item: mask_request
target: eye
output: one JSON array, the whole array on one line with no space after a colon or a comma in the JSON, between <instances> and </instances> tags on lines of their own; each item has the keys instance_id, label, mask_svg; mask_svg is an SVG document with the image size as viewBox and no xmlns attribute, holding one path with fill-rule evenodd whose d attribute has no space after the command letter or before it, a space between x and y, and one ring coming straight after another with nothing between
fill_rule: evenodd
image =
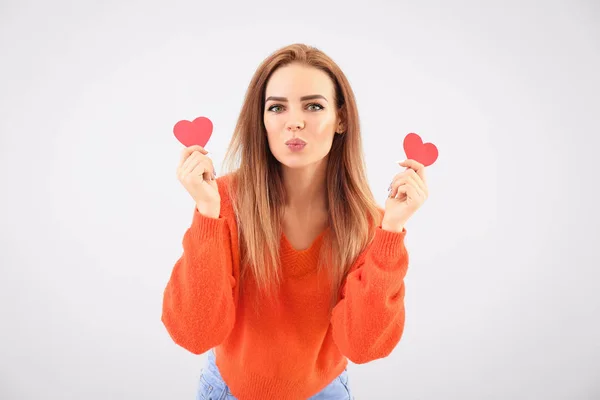
<instances>
[{"instance_id":1,"label":"eye","mask_svg":"<svg viewBox=\"0 0 600 400\"><path fill-rule=\"evenodd\" d=\"M315 106L320 107L315 111L318 111L324 109L324 108L321 104L317 103L312 103L308 105L309 108L313 106Z\"/></svg>"},{"instance_id":2,"label":"eye","mask_svg":"<svg viewBox=\"0 0 600 400\"><path fill-rule=\"evenodd\" d=\"M268 109L268 111L279 112L273 109L275 108L280 107L281 107L283 106L276 104L271 106Z\"/></svg>"},{"instance_id":3,"label":"eye","mask_svg":"<svg viewBox=\"0 0 600 400\"><path fill-rule=\"evenodd\" d=\"M319 111L324 109L324 108L321 104L317 103L311 103L307 105L307 108L312 111ZM268 110L272 112L279 113L283 111L283 106L279 104L274 104L269 107ZM318 107L316 108L310 109L312 108L310 107Z\"/></svg>"}]
</instances>

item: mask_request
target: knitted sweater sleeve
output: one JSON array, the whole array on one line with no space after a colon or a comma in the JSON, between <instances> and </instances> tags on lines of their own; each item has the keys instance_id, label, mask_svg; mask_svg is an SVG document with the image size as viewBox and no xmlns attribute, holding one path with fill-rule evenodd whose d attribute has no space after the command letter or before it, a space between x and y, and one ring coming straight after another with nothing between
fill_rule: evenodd
<instances>
[{"instance_id":1,"label":"knitted sweater sleeve","mask_svg":"<svg viewBox=\"0 0 600 400\"><path fill-rule=\"evenodd\" d=\"M399 342L404 329L405 315L404 299L405 291L404 279L408 268L408 254L404 244L406 230L399 232L386 231L377 226L373 241L357 259L350 271L341 289L341 299L333 310L331 319L333 338L340 351L354 363L360 364L388 356Z\"/></svg>"},{"instance_id":2,"label":"knitted sweater sleeve","mask_svg":"<svg viewBox=\"0 0 600 400\"><path fill-rule=\"evenodd\" d=\"M173 341L194 354L201 354L222 343L231 331L235 320L235 303L233 290L236 284L236 280L232 272L233 259L230 232L227 220L221 216L214 218L203 216L194 206L194 211L192 223L183 236L183 253L174 266L163 295L162 315L161 320Z\"/></svg>"}]
</instances>

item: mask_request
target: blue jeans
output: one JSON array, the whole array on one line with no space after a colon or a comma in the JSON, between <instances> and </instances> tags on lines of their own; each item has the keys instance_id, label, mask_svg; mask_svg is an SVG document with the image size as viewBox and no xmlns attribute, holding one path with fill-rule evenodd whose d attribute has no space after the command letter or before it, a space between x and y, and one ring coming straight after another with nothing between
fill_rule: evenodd
<instances>
[{"instance_id":1,"label":"blue jeans","mask_svg":"<svg viewBox=\"0 0 600 400\"><path fill-rule=\"evenodd\" d=\"M224 381L216 365L214 350L211 350L208 355L208 365L201 371L196 400L236 400L226 383ZM345 370L327 386L318 393L306 400L354 400L349 387L348 376L347 370Z\"/></svg>"}]
</instances>

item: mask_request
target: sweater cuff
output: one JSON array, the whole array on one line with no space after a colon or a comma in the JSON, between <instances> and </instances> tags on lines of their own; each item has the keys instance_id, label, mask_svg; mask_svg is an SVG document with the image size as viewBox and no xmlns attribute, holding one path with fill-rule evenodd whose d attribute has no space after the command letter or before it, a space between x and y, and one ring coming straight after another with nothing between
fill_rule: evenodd
<instances>
[{"instance_id":1,"label":"sweater cuff","mask_svg":"<svg viewBox=\"0 0 600 400\"><path fill-rule=\"evenodd\" d=\"M221 233L225 233L226 223L226 219L220 215L219 218L214 218L206 216L198 211L197 207L194 205L194 212L192 222L190 229L190 234L195 238L202 240L212 240Z\"/></svg>"},{"instance_id":2,"label":"sweater cuff","mask_svg":"<svg viewBox=\"0 0 600 400\"><path fill-rule=\"evenodd\" d=\"M401 232L394 232L385 230L380 227L377 227L374 239L371 246L370 255L377 265L383 270L394 270L405 269L407 266L407 258L408 256L404 241L406 235L406 231L405 227Z\"/></svg>"}]
</instances>

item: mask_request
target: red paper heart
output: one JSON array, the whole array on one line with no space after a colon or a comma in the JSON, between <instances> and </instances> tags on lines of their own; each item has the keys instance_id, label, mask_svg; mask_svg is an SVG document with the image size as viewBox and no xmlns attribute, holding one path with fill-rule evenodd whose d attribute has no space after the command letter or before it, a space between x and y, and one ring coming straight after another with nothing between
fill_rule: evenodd
<instances>
[{"instance_id":1,"label":"red paper heart","mask_svg":"<svg viewBox=\"0 0 600 400\"><path fill-rule=\"evenodd\" d=\"M191 122L187 120L181 120L174 125L173 131L175 136L184 146L188 147L194 145L198 145L205 147L212 134L213 128L212 122L207 117L198 117Z\"/></svg>"},{"instance_id":2,"label":"red paper heart","mask_svg":"<svg viewBox=\"0 0 600 400\"><path fill-rule=\"evenodd\" d=\"M415 133L409 133L405 138L403 144L404 150L408 159L412 159L426 166L433 164L438 159L438 149L433 143L424 143L419 135Z\"/></svg>"}]
</instances>

